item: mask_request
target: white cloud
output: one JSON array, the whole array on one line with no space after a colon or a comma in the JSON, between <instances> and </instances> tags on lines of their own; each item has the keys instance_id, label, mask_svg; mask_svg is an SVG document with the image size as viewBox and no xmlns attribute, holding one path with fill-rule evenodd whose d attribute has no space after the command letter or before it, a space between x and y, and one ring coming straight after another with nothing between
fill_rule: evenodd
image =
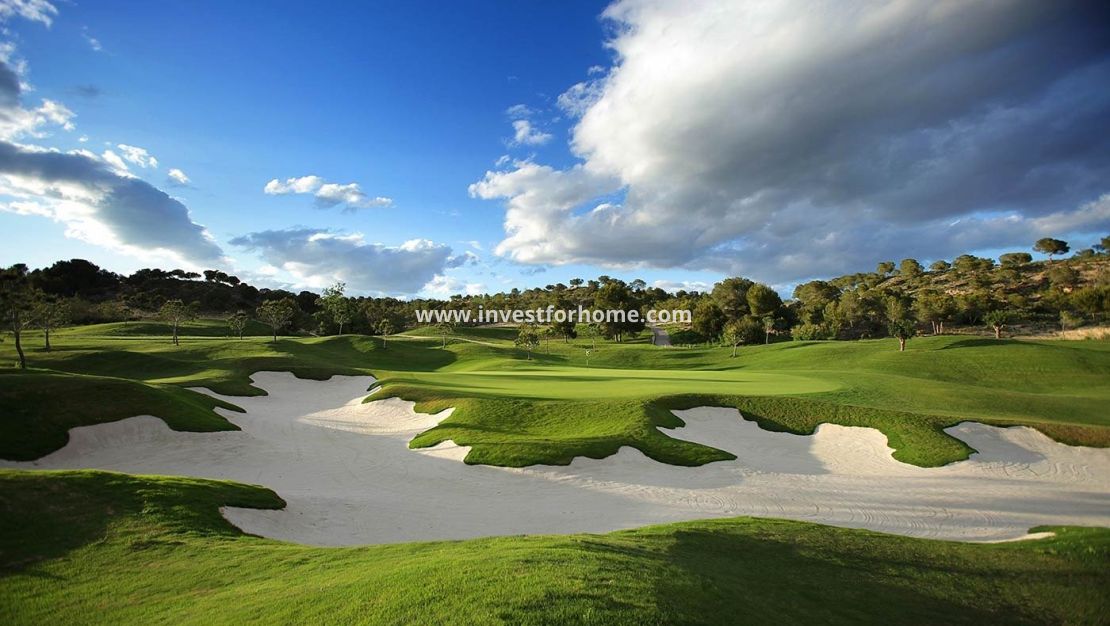
<instances>
[{"instance_id":1,"label":"white cloud","mask_svg":"<svg viewBox=\"0 0 1110 626\"><path fill-rule=\"evenodd\" d=\"M121 151L123 159L142 168L158 168L158 160L145 149L124 144L117 144L118 149Z\"/></svg>"},{"instance_id":2,"label":"white cloud","mask_svg":"<svg viewBox=\"0 0 1110 626\"><path fill-rule=\"evenodd\" d=\"M129 173L129 169L123 158L111 149L107 149L102 153L101 158L113 167L119 175Z\"/></svg>"},{"instance_id":3,"label":"white cloud","mask_svg":"<svg viewBox=\"0 0 1110 626\"><path fill-rule=\"evenodd\" d=\"M674 267L750 274L775 282L871 267L876 256L936 257L988 245L1023 245L1048 222L1082 232L1110 228L1102 213L1078 209L1110 189L1110 103L1110 54L1095 5L1014 0L991 2L838 2L817 10L806 0L720 1L619 0L604 12L614 31L615 66L564 92L559 106L579 116L570 143L580 162L563 170L527 161L487 174L470 188L472 196L506 200L505 235L496 252L523 263Z\"/></svg>"},{"instance_id":4,"label":"white cloud","mask_svg":"<svg viewBox=\"0 0 1110 626\"><path fill-rule=\"evenodd\" d=\"M47 26L51 26L53 18L58 14L57 8L51 3L45 0L0 0L0 21L5 21L14 16L18 16L33 21L41 22Z\"/></svg>"},{"instance_id":5,"label":"white cloud","mask_svg":"<svg viewBox=\"0 0 1110 626\"><path fill-rule=\"evenodd\" d=\"M471 282L466 282L457 278L444 275L436 275L434 278L422 287L421 292L429 296L446 299L453 295L459 294L472 295L478 295L486 292L487 288L483 283Z\"/></svg>"},{"instance_id":6,"label":"white cloud","mask_svg":"<svg viewBox=\"0 0 1110 626\"><path fill-rule=\"evenodd\" d=\"M654 280L651 286L672 293L679 291L691 291L706 292L712 290L712 285L702 281L684 281Z\"/></svg>"},{"instance_id":7,"label":"white cloud","mask_svg":"<svg viewBox=\"0 0 1110 626\"><path fill-rule=\"evenodd\" d=\"M319 176L310 175L301 177L289 178L284 181L273 179L264 186L264 193L271 195L300 194L313 194L318 207L329 208L342 204L347 212L356 209L392 206L392 199L384 196L372 197L363 192L359 184L355 183L341 184L329 183Z\"/></svg>"},{"instance_id":8,"label":"white cloud","mask_svg":"<svg viewBox=\"0 0 1110 626\"><path fill-rule=\"evenodd\" d=\"M192 221L189 211L182 203L140 179L123 174L87 150L74 151L69 153L0 141L0 209L19 214L44 216L66 225L65 235L145 259L168 259L180 265L195 266L222 262L223 252L203 226Z\"/></svg>"},{"instance_id":9,"label":"white cloud","mask_svg":"<svg viewBox=\"0 0 1110 626\"><path fill-rule=\"evenodd\" d=\"M513 144L518 145L541 145L547 142L552 138L551 134L540 131L532 126L531 121L520 119L512 122L514 133Z\"/></svg>"},{"instance_id":10,"label":"white cloud","mask_svg":"<svg viewBox=\"0 0 1110 626\"><path fill-rule=\"evenodd\" d=\"M513 119L522 119L530 117L535 114L535 111L531 108L524 104L516 104L506 109L506 114Z\"/></svg>"},{"instance_id":11,"label":"white cloud","mask_svg":"<svg viewBox=\"0 0 1110 626\"><path fill-rule=\"evenodd\" d=\"M87 27L82 29L82 35L93 51L98 52L103 51L103 46L99 40L88 33Z\"/></svg>"},{"instance_id":12,"label":"white cloud","mask_svg":"<svg viewBox=\"0 0 1110 626\"><path fill-rule=\"evenodd\" d=\"M167 172L167 176L171 183L180 186L185 186L189 185L191 181L187 175L180 169L176 168L172 168Z\"/></svg>"},{"instance_id":13,"label":"white cloud","mask_svg":"<svg viewBox=\"0 0 1110 626\"><path fill-rule=\"evenodd\" d=\"M300 228L256 232L232 239L232 244L257 253L265 263L289 272L305 286L319 288L343 280L352 290L377 294L414 294L446 268L451 257L451 247L427 240L415 239L396 246L365 242L361 234L342 235L319 229Z\"/></svg>"}]
</instances>

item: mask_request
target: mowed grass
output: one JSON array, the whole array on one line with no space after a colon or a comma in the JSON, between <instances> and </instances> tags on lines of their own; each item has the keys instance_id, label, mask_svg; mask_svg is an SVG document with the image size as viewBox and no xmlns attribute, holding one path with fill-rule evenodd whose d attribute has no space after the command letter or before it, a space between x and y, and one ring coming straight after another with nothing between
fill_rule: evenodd
<instances>
[{"instance_id":1,"label":"mowed grass","mask_svg":"<svg viewBox=\"0 0 1110 626\"><path fill-rule=\"evenodd\" d=\"M0 622L7 624L72 623L240 624L245 623L501 624L942 623L947 624L1100 623L1110 611L1110 529L1053 528L1055 538L991 545L930 541L781 520L739 518L666 525L600 535L536 536L346 548L313 548L242 535L217 513L221 505L276 509L283 501L265 488L198 479L140 476L90 471L42 472L0 471Z\"/></svg>"},{"instance_id":2,"label":"mowed grass","mask_svg":"<svg viewBox=\"0 0 1110 626\"><path fill-rule=\"evenodd\" d=\"M512 344L512 328L460 329L445 348L430 328L383 340L373 337L283 338L275 344L264 337L229 339L219 322L201 321L187 326L181 347L170 344L163 324L133 322L68 329L55 334L53 352L30 348L30 364L55 377L73 374L126 381L203 402L181 387L202 386L230 396L263 393L249 384L250 374L262 370L290 371L303 378L323 379L335 374L377 376L381 387L369 400L393 396L415 401L421 412L455 408L450 418L415 439L413 446L431 446L448 439L472 447L466 462L515 466L568 463L577 456L605 457L629 445L662 462L691 466L733 457L725 452L668 436L665 430L683 425L669 410L701 405L732 406L767 429L807 434L824 422L879 428L901 461L931 467L967 458L973 450L942 430L967 419L999 425L1029 425L1067 444L1110 446L1110 341L1018 341L949 336L912 339L905 353L897 352L895 340L844 342L789 342L741 348L734 359L729 348L656 348L642 339L625 343L550 340L529 361ZM39 411L37 380L0 392L0 433L37 429L33 433L0 448L0 456L25 459L57 446L66 427L106 420L100 406L82 401L91 380L75 380L72 396L57 401L65 406L66 419L54 420L55 411ZM137 394L126 410L168 417ZM11 341L0 344L0 359L14 360ZM208 420L223 420L208 406ZM33 332L25 343L35 346Z\"/></svg>"}]
</instances>

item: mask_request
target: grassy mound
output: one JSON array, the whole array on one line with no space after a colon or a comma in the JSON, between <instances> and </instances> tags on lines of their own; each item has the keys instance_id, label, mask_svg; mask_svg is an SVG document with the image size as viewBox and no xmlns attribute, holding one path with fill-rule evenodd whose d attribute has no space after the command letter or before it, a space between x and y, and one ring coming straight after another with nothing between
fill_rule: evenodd
<instances>
[{"instance_id":1,"label":"grassy mound","mask_svg":"<svg viewBox=\"0 0 1110 626\"><path fill-rule=\"evenodd\" d=\"M174 386L146 384L124 379L79 375L48 371L0 369L0 458L23 461L34 460L64 446L68 440L68 430L74 427L114 421L138 415L152 415L163 419L171 429L180 431L203 432L238 430L236 426L212 410L215 406L240 411L239 407L208 396Z\"/></svg>"},{"instance_id":2,"label":"grassy mound","mask_svg":"<svg viewBox=\"0 0 1110 626\"><path fill-rule=\"evenodd\" d=\"M317 548L281 543L240 534L217 513L220 506L275 508L283 503L267 489L217 481L93 472L0 472L0 620L7 624L59 623L368 623L567 624L724 623L1096 623L1107 615L1110 583L1110 529L1054 528L1057 537L1035 541L985 545L930 541L795 522L742 518L667 525L601 535L541 536L345 548Z\"/></svg>"}]
</instances>

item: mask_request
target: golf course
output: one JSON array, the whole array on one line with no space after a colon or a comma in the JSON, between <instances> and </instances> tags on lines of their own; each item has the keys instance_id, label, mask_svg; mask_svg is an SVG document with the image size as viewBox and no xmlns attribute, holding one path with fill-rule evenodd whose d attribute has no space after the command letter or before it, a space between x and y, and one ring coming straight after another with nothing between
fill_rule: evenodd
<instances>
[{"instance_id":1,"label":"golf course","mask_svg":"<svg viewBox=\"0 0 1110 626\"><path fill-rule=\"evenodd\" d=\"M159 322L124 322L57 330L50 352L32 351L34 367L0 373L1 455L13 469L0 469L3 576L0 580L0 613L8 624L48 619L118 621L234 622L262 615L276 621L534 623L718 622L757 596L783 619L859 622L899 613L923 621L1097 622L1106 613L1110 529L1061 527L1051 519L1082 519L1101 527L1110 522L1106 485L1110 348L1106 341L998 340L959 335L917 338L901 353L891 339L851 342L787 342L746 348L734 359L726 347L661 348L646 341L552 340L529 356L513 345L514 328L459 328L446 340L429 327L387 337L230 338L216 319L185 324L177 347ZM921 524L934 510L924 489L950 490L979 512ZM1018 537L1035 532L1030 540L992 544L940 541L915 537ZM1038 455L1057 472L1082 471L1076 483L1036 473ZM757 503L754 513L844 525L729 516ZM253 432L259 440L288 439L253 453L242 440ZM1033 507L986 511L993 503L1024 499ZM713 503L674 504L681 493L701 493ZM818 503L819 514L783 503L783 497ZM987 458L976 474L961 471L980 450ZM909 509L904 516L874 514L896 503ZM1017 460L1033 469L1026 481L1012 471ZM985 463L1026 445L1024 457ZM838 513L836 502L849 494L859 502ZM746 464L767 474L734 473L728 467ZM812 468L785 462L811 454ZM379 448L357 448L363 440L380 440ZM653 519L676 522L640 528Z\"/></svg>"},{"instance_id":2,"label":"golf course","mask_svg":"<svg viewBox=\"0 0 1110 626\"><path fill-rule=\"evenodd\" d=\"M1110 626L1110 6L1093 0L586 0L578 2L289 2L0 0L0 431L0 626L80 625L843 626Z\"/></svg>"}]
</instances>

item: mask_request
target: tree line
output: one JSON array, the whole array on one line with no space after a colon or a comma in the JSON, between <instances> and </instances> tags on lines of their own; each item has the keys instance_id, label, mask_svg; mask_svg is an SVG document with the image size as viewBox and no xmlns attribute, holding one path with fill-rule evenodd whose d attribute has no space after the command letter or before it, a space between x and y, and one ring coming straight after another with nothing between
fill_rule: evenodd
<instances>
[{"instance_id":1,"label":"tree line","mask_svg":"<svg viewBox=\"0 0 1110 626\"><path fill-rule=\"evenodd\" d=\"M1067 328L1107 322L1110 305L1110 236L1064 260L1055 258L1071 252L1068 242L1048 237L1034 242L1032 249L1050 258L1036 263L1029 252L1010 252L993 259L966 254L925 265L912 258L877 263L876 270L798 284L785 302L773 287L742 277L725 278L706 291L682 290L672 293L638 280L626 281L604 275L592 280L579 278L535 288L490 294L456 295L446 299L410 299L347 296L342 282L320 292L257 288L221 270L194 272L145 268L126 276L110 272L82 258L57 262L48 267L32 270L20 263L0 271L0 308L23 363L21 333L30 328L42 329L46 350L53 330L63 325L159 318L170 324L175 344L181 324L198 317L226 318L230 334L241 337L252 319L264 323L275 342L279 333L389 335L414 326L417 309L470 309L474 319L478 310L554 308L560 309L691 310L692 324L668 328L674 344L722 343L731 347L780 340L852 339L888 336L898 338L901 347L917 333L941 334L950 326L988 326L997 336L1014 324ZM562 338L565 342L583 333L618 342L640 335L646 329L642 319L607 322L587 329L569 319L525 334L519 343L530 352L540 339Z\"/></svg>"}]
</instances>

